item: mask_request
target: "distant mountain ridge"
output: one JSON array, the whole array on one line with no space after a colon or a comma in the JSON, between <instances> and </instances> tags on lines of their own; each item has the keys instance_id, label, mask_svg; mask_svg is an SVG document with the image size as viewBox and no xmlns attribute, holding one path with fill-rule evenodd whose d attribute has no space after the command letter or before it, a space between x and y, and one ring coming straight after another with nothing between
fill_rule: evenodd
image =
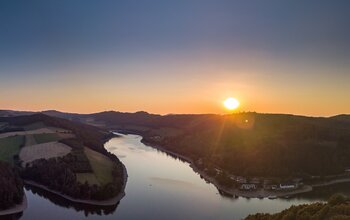
<instances>
[{"instance_id":1,"label":"distant mountain ridge","mask_svg":"<svg viewBox=\"0 0 350 220\"><path fill-rule=\"evenodd\" d=\"M176 116L183 116L183 117L216 115L217 114L170 114L164 115L149 113L145 111L130 112L110 111L105 111L94 113L77 113L63 112L55 110L35 111L28 111L6 110L0 110L0 117L8 117L24 115L29 115L38 113L42 113L51 116L69 119L80 118L95 117L101 119L108 119L110 116L115 118L119 117L120 120L128 120L135 121L147 118L173 117ZM334 119L342 121L350 121L350 114L341 114L333 116L325 117L307 116L290 114L266 113L256 113L259 114L275 116L291 116L295 117L316 118L327 118Z\"/></svg>"},{"instance_id":2,"label":"distant mountain ridge","mask_svg":"<svg viewBox=\"0 0 350 220\"><path fill-rule=\"evenodd\" d=\"M248 176L309 176L316 175L323 176L342 173L350 167L350 115L341 115L330 117L312 117L282 114L264 114L252 112L223 115L207 114L198 114L160 115L143 112L129 113L110 111L88 114L65 113L51 110L42 112L45 114L95 126L105 129L138 134L142 135L144 143L156 146L161 146L165 149L190 158L195 162L199 161L203 169L210 167L218 167L232 174Z\"/></svg>"},{"instance_id":3,"label":"distant mountain ridge","mask_svg":"<svg viewBox=\"0 0 350 220\"><path fill-rule=\"evenodd\" d=\"M342 121L346 121L350 122L350 114L340 114L342 115L338 115L331 117L333 119Z\"/></svg>"},{"instance_id":4,"label":"distant mountain ridge","mask_svg":"<svg viewBox=\"0 0 350 220\"><path fill-rule=\"evenodd\" d=\"M34 114L37 112L27 111L23 111L7 110L0 110L0 117L11 117L15 116L26 115Z\"/></svg>"}]
</instances>

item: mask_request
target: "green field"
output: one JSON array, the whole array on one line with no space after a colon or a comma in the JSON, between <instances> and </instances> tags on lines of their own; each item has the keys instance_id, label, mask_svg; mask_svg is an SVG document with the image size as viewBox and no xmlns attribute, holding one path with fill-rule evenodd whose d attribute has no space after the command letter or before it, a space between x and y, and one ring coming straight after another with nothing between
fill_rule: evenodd
<instances>
[{"instance_id":1,"label":"green field","mask_svg":"<svg viewBox=\"0 0 350 220\"><path fill-rule=\"evenodd\" d=\"M113 169L113 162L107 157L99 153L87 148L85 148L85 153L89 160L97 180L101 185L104 185L113 181L112 171Z\"/></svg>"},{"instance_id":2,"label":"green field","mask_svg":"<svg viewBox=\"0 0 350 220\"><path fill-rule=\"evenodd\" d=\"M25 139L24 136L10 136L12 137L2 138L0 140L0 160L12 163L13 161L13 156L19 154L20 149L24 144Z\"/></svg>"},{"instance_id":3,"label":"green field","mask_svg":"<svg viewBox=\"0 0 350 220\"><path fill-rule=\"evenodd\" d=\"M37 144L35 139L33 135L25 135L26 139L25 137L25 146L29 146Z\"/></svg>"},{"instance_id":4,"label":"green field","mask_svg":"<svg viewBox=\"0 0 350 220\"><path fill-rule=\"evenodd\" d=\"M50 133L46 134L35 134L33 135L36 142L38 144L50 142L57 141L62 139L58 134L54 133Z\"/></svg>"}]
</instances>

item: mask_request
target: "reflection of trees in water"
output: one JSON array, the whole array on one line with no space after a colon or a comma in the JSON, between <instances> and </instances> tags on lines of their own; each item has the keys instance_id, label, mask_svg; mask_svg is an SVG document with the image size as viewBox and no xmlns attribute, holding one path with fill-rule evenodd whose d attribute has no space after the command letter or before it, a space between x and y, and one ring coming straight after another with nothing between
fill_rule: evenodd
<instances>
[{"instance_id":1,"label":"reflection of trees in water","mask_svg":"<svg viewBox=\"0 0 350 220\"><path fill-rule=\"evenodd\" d=\"M38 195L61 207L68 208L74 208L77 212L83 211L86 217L93 214L102 215L109 215L114 213L117 208L119 204L119 203L115 205L111 206L98 206L86 204L75 203L70 201L55 194L33 186L27 186L26 184L25 188L26 190L30 190L34 195Z\"/></svg>"},{"instance_id":2,"label":"reflection of trees in water","mask_svg":"<svg viewBox=\"0 0 350 220\"><path fill-rule=\"evenodd\" d=\"M2 216L0 216L0 219L3 220L17 220L21 218L23 214L23 212L15 214L10 215Z\"/></svg>"}]
</instances>

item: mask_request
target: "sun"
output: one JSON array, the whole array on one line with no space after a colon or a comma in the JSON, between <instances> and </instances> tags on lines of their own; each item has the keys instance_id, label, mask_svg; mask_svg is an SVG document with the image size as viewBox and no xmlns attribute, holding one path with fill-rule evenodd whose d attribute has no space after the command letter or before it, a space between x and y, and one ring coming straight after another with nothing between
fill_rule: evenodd
<instances>
[{"instance_id":1,"label":"sun","mask_svg":"<svg viewBox=\"0 0 350 220\"><path fill-rule=\"evenodd\" d=\"M238 108L240 104L238 100L235 98L230 97L226 99L223 103L226 109L230 110L234 110Z\"/></svg>"}]
</instances>

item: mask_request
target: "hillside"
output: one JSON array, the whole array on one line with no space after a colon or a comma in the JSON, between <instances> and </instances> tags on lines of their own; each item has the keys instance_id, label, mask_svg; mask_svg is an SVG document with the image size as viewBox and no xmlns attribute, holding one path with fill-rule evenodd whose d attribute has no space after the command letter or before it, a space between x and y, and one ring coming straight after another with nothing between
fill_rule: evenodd
<instances>
[{"instance_id":1,"label":"hillside","mask_svg":"<svg viewBox=\"0 0 350 220\"><path fill-rule=\"evenodd\" d=\"M107 130L61 118L52 117L44 114L39 113L37 114L24 115L13 117L0 117L0 146L1 155L0 160L12 164L18 171L27 184L35 185L39 185L55 192L71 198L84 200L95 201L107 200L113 198L122 193L125 185L125 170L122 164L116 156L108 152L104 147L104 143L114 135Z\"/></svg>"},{"instance_id":2,"label":"hillside","mask_svg":"<svg viewBox=\"0 0 350 220\"><path fill-rule=\"evenodd\" d=\"M3 131L0 130L0 132L8 131L8 128L11 128L13 130L23 130L23 126L29 125L37 123L43 123L44 125L66 129L72 131L83 144L91 148L104 154L107 154L107 152L103 147L104 142L109 139L112 135L108 131L98 128L84 124L61 118L51 117L40 113L28 115L13 117L0 117L0 123L8 123L7 128L5 127Z\"/></svg>"},{"instance_id":3,"label":"hillside","mask_svg":"<svg viewBox=\"0 0 350 220\"><path fill-rule=\"evenodd\" d=\"M279 213L273 214L261 214L261 213L248 216L245 220L314 220L312 219L319 220L343 220L350 219L350 206L349 199L339 194L336 194L331 197L327 203L318 203L293 206Z\"/></svg>"},{"instance_id":4,"label":"hillside","mask_svg":"<svg viewBox=\"0 0 350 220\"><path fill-rule=\"evenodd\" d=\"M146 143L159 145L169 150L191 158L196 161L202 159L206 166L217 166L233 174L252 176L283 176L287 177L293 175L325 175L341 173L350 166L349 158L350 154L350 122L342 116L329 118L319 118L289 115L245 113L221 116L217 115L154 115L142 112L136 113L104 112L82 117L82 119L91 118L109 128L142 134Z\"/></svg>"},{"instance_id":5,"label":"hillside","mask_svg":"<svg viewBox=\"0 0 350 220\"><path fill-rule=\"evenodd\" d=\"M125 113L113 111L81 115L51 111L47 113L83 123L97 126L101 129L115 130L127 133L135 133L143 136L143 142L155 146L160 146L164 149L191 159L200 172L204 172L226 186L237 185L228 177L239 176L250 178L258 177L263 178L277 178L285 181L295 178L301 178L310 183L329 180L338 176L347 177L346 171L350 166L350 123L348 115L341 115L328 118L322 117L311 117L277 114L241 113L229 115L158 115L145 112ZM224 171L220 175L214 169Z\"/></svg>"}]
</instances>

